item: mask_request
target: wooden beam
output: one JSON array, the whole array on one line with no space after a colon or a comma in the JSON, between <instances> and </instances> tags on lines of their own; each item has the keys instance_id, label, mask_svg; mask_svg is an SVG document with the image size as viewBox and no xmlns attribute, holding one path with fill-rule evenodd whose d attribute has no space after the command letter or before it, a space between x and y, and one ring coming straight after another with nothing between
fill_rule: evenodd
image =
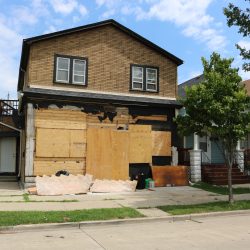
<instances>
[{"instance_id":1,"label":"wooden beam","mask_svg":"<svg viewBox=\"0 0 250 250\"><path fill-rule=\"evenodd\" d=\"M29 103L27 105L26 124L26 138L25 157L25 176L33 176L33 171L34 153L34 146L35 134L34 117L34 113L33 104Z\"/></svg>"}]
</instances>

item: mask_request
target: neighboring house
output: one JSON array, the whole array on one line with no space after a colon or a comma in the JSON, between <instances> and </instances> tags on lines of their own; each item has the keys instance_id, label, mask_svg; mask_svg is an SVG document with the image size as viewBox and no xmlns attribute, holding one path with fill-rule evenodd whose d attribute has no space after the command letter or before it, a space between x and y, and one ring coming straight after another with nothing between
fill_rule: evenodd
<instances>
[{"instance_id":1,"label":"neighboring house","mask_svg":"<svg viewBox=\"0 0 250 250\"><path fill-rule=\"evenodd\" d=\"M207 136L202 136L204 137L198 137L198 140L199 148L203 151L201 152L202 156L202 163L207 164L207 163L212 164L220 164L224 163L223 154L222 156L221 146L218 140L215 138ZM202 73L201 75L200 75L182 83L178 85L178 96L183 98L184 96L185 98L185 88L200 84L204 79L204 77ZM183 144L182 144L184 149L192 149L194 145L194 135L188 135L190 136L185 136L183 139Z\"/></svg>"},{"instance_id":2,"label":"neighboring house","mask_svg":"<svg viewBox=\"0 0 250 250\"><path fill-rule=\"evenodd\" d=\"M243 149L248 149L249 151L250 147L250 135L249 133L245 141L241 142L241 147L245 148ZM250 79L248 80L246 80L242 82L244 84L247 91L248 96L250 96Z\"/></svg>"},{"instance_id":3,"label":"neighboring house","mask_svg":"<svg viewBox=\"0 0 250 250\"><path fill-rule=\"evenodd\" d=\"M19 168L22 182L27 183L34 182L34 177L40 175L51 175L62 169L74 174L83 174L88 172L100 178L126 179L133 174L132 168L141 168L146 165L170 165L172 160L171 153L171 146L178 146L178 140L175 123L173 121L177 110L181 107L177 100L177 68L183 61L134 32L113 20L105 21L75 28L26 39L23 42L18 84L18 89L20 96L20 111L24 117L24 127L22 139L22 163Z\"/></svg>"},{"instance_id":4,"label":"neighboring house","mask_svg":"<svg viewBox=\"0 0 250 250\"><path fill-rule=\"evenodd\" d=\"M214 184L227 184L227 170L225 167L225 163L222 151L222 147L220 141L216 138L212 136L205 136L201 137L193 134L188 136L184 136L182 142L182 147L179 148L179 158L180 163L184 163L192 165L194 162L190 162L192 155L190 158L189 152L192 152L194 148L200 150L201 170L196 178ZM249 148L250 142L249 140L250 134L246 140L246 141L240 143L239 148L237 148L238 153L236 159L238 167L235 167L233 173L233 184L250 182L249 178L243 173L244 167L244 158L243 151L245 151ZM185 99L185 88L200 84L204 79L203 73L202 74L183 83L178 85L178 96ZM242 82L246 85L247 92L250 93L250 80ZM180 113L185 113L185 109L183 107ZM248 157L250 159L249 155L245 155L247 161ZM191 173L192 171L192 166L191 167Z\"/></svg>"},{"instance_id":5,"label":"neighboring house","mask_svg":"<svg viewBox=\"0 0 250 250\"><path fill-rule=\"evenodd\" d=\"M18 168L20 161L19 162L20 156L19 150L20 134L20 126L18 116L18 100L0 100L0 181L9 180L16 180L16 176L18 175Z\"/></svg>"}]
</instances>

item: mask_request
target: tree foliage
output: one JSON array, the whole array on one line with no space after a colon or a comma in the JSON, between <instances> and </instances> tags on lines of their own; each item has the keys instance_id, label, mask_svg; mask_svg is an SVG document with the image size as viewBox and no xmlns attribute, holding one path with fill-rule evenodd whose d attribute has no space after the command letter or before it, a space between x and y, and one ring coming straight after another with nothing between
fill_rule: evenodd
<instances>
[{"instance_id":1,"label":"tree foliage","mask_svg":"<svg viewBox=\"0 0 250 250\"><path fill-rule=\"evenodd\" d=\"M192 133L196 133L201 136L209 134L219 139L222 144L225 161L229 169L231 169L234 161L236 145L239 139L244 139L249 130L250 116L250 112L247 112L250 106L250 102L243 85L241 83L241 78L238 74L238 69L232 68L231 66L233 59L222 59L219 54L213 53L208 61L202 57L202 61L204 69L204 81L198 85L195 85L189 88L186 88L186 98L181 101L184 106L187 114L183 116L178 116L176 120L179 132L183 135L188 135Z\"/></svg>"},{"instance_id":2,"label":"tree foliage","mask_svg":"<svg viewBox=\"0 0 250 250\"><path fill-rule=\"evenodd\" d=\"M239 27L239 31L238 32L244 36L242 37L249 37L250 33L250 8L245 8L247 9L243 10L231 3L230 3L227 8L224 8L224 13L227 18L227 23L229 27L233 26L237 26ZM244 60L250 60L250 50L248 50L236 44L236 47L240 50L240 54ZM250 63L246 61L243 65L243 69L246 71L250 71ZM247 2L250 4L250 0L244 0Z\"/></svg>"}]
</instances>

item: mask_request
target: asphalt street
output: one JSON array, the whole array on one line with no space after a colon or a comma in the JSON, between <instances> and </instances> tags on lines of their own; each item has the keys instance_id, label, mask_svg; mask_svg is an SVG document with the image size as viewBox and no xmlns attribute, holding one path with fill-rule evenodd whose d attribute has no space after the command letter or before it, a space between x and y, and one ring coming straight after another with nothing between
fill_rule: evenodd
<instances>
[{"instance_id":1,"label":"asphalt street","mask_svg":"<svg viewBox=\"0 0 250 250\"><path fill-rule=\"evenodd\" d=\"M108 225L82 226L83 228L33 231L25 232L1 232L0 237L0 250L29 249L53 249L68 250L81 249L95 250L104 249L117 250L128 249L139 250L156 249L160 250L173 249L186 249L221 249L238 249L250 249L250 215L235 215L233 216L209 217L200 218L194 221L183 221L171 222L167 221L131 223Z\"/></svg>"}]
</instances>

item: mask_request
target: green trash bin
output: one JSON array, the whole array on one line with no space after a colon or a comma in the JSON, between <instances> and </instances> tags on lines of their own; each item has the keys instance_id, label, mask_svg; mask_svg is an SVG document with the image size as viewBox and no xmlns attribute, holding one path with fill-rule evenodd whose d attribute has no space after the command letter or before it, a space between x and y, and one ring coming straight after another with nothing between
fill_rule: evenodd
<instances>
[{"instance_id":1,"label":"green trash bin","mask_svg":"<svg viewBox=\"0 0 250 250\"><path fill-rule=\"evenodd\" d=\"M148 189L149 187L149 182L153 180L151 178L147 178L145 181L145 188Z\"/></svg>"}]
</instances>

